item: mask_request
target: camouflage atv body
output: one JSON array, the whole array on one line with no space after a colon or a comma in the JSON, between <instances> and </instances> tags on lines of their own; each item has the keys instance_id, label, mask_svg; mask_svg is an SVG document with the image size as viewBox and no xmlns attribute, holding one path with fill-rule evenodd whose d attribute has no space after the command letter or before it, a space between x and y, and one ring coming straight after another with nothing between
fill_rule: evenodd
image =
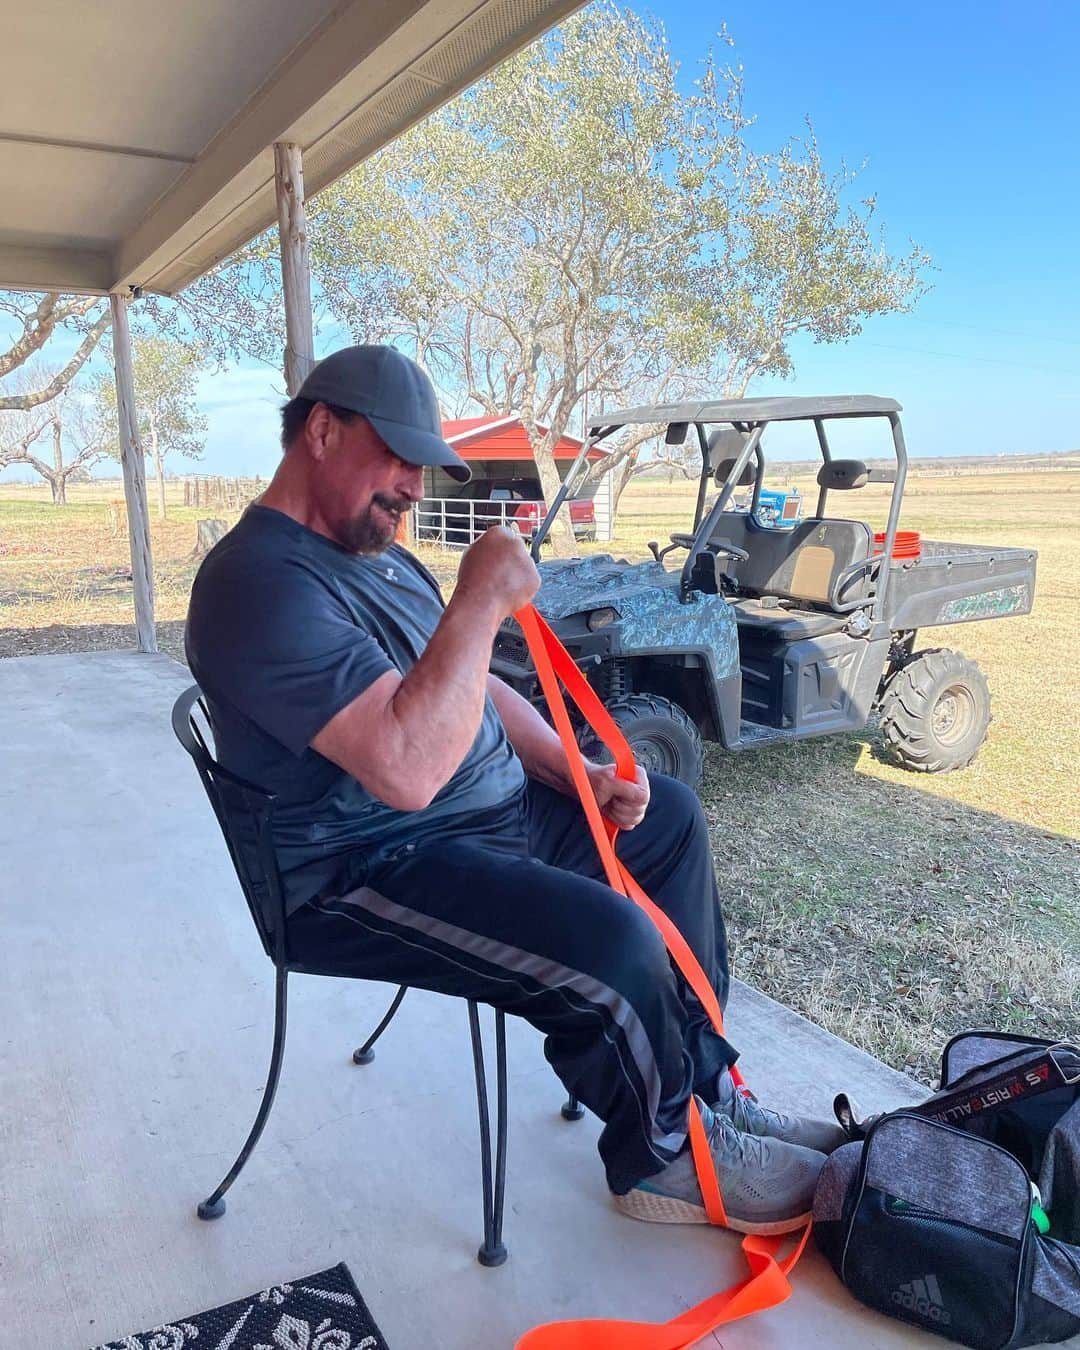
<instances>
[{"instance_id":1,"label":"camouflage atv body","mask_svg":"<svg viewBox=\"0 0 1080 1350\"><path fill-rule=\"evenodd\" d=\"M632 564L603 554L581 560L540 563L542 584L535 603L626 733L644 767L696 783L702 770L702 734L726 742L738 740L740 688L739 641L734 612L721 594L700 594L688 605L679 598L679 575L655 561ZM491 670L530 701L542 701L535 671L517 623L507 619L495 640ZM588 753L602 754L587 730L581 740Z\"/></svg>"}]
</instances>

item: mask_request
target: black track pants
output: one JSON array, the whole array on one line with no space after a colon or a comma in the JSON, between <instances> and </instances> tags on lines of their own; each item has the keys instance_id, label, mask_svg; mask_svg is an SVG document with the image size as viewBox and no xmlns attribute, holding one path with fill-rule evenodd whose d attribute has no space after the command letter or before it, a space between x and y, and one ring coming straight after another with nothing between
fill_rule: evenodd
<instances>
[{"instance_id":1,"label":"black track pants","mask_svg":"<svg viewBox=\"0 0 1080 1350\"><path fill-rule=\"evenodd\" d=\"M481 1001L525 1018L546 1035L545 1054L565 1086L606 1123L598 1144L611 1190L621 1193L662 1168L685 1145L688 1098L693 1089L707 1093L719 1069L736 1058L672 965L657 930L643 911L608 887L579 803L531 780L525 793L477 824L477 832L421 847L407 846L372 862L363 886L339 898L316 900L302 907L288 921L288 957L299 969L400 983ZM726 940L704 818L694 792L674 780L653 775L651 804L641 825L619 836L618 855L645 890L680 928L724 1005L728 984Z\"/></svg>"}]
</instances>

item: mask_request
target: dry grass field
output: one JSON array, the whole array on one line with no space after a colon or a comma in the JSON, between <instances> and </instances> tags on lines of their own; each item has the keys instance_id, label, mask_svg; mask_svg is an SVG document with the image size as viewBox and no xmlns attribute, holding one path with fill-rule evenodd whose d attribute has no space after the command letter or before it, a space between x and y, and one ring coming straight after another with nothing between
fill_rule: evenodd
<instances>
[{"instance_id":1,"label":"dry grass field","mask_svg":"<svg viewBox=\"0 0 1080 1350\"><path fill-rule=\"evenodd\" d=\"M995 713L988 743L968 771L937 777L911 775L882 762L876 730L733 755L710 746L702 791L727 908L736 974L886 1060L930 1081L940 1046L954 1030L980 1024L1080 1038L1080 721L1080 687L1072 628L1080 612L1076 556L1080 533L1080 469L1032 474L986 474L952 478L912 476L902 524L932 538L1035 547L1040 553L1036 607L1031 617L921 632L917 646L952 645L979 661L990 682ZM133 645L126 538L109 534L107 502L120 495L117 483L72 488L70 506L56 510L39 489L0 484L0 657L38 651ZM176 504L166 522L152 521L162 646L177 654L194 564L189 557L199 510ZM688 528L693 502L692 484L639 480L627 491L615 544L597 546L631 558L645 555L646 540ZM871 485L852 498L852 512L879 525L889 490ZM425 548L425 561L452 583L456 555Z\"/></svg>"},{"instance_id":2,"label":"dry grass field","mask_svg":"<svg viewBox=\"0 0 1080 1350\"><path fill-rule=\"evenodd\" d=\"M876 731L769 748L739 756L711 747L703 790L732 931L737 974L896 1066L932 1078L936 1054L949 1034L968 1025L988 1025L1080 1036L1080 806L1076 780L1080 759L1079 684L1072 628L1080 612L1076 557L1080 536L1080 471L910 480L902 523L932 538L1036 547L1040 553L1036 605L1030 617L922 632L916 646L952 645L980 662L992 686L994 720L987 745L969 770L944 776L913 775L881 761ZM635 546L685 526L691 510L689 486L639 483L624 512L621 532ZM883 525L888 489L871 485L850 499L877 528Z\"/></svg>"}]
</instances>

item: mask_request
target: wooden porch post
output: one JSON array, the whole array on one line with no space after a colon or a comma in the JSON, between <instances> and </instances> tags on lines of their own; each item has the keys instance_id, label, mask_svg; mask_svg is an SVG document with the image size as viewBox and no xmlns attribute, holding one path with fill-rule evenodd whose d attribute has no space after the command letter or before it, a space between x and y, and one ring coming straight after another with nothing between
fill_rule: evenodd
<instances>
[{"instance_id":1,"label":"wooden porch post","mask_svg":"<svg viewBox=\"0 0 1080 1350\"><path fill-rule=\"evenodd\" d=\"M278 209L279 239L286 320L286 345L284 357L284 370L288 395L294 397L314 362L313 328L310 287L310 274L301 149L297 144L278 142L274 145L276 199Z\"/></svg>"},{"instance_id":2,"label":"wooden porch post","mask_svg":"<svg viewBox=\"0 0 1080 1350\"><path fill-rule=\"evenodd\" d=\"M131 344L126 297L115 293L110 295L120 445L131 557L138 650L150 653L157 651L154 611L154 583L143 451L139 438L135 404Z\"/></svg>"}]
</instances>

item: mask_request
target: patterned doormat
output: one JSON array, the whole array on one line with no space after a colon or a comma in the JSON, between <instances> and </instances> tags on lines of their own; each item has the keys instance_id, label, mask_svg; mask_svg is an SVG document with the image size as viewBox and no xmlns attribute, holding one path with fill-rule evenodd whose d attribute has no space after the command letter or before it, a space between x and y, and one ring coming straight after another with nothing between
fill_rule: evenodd
<instances>
[{"instance_id":1,"label":"patterned doormat","mask_svg":"<svg viewBox=\"0 0 1080 1350\"><path fill-rule=\"evenodd\" d=\"M249 1297L159 1327L98 1346L93 1350L387 1350L386 1343L367 1309L345 1263L289 1284L275 1285Z\"/></svg>"}]
</instances>

